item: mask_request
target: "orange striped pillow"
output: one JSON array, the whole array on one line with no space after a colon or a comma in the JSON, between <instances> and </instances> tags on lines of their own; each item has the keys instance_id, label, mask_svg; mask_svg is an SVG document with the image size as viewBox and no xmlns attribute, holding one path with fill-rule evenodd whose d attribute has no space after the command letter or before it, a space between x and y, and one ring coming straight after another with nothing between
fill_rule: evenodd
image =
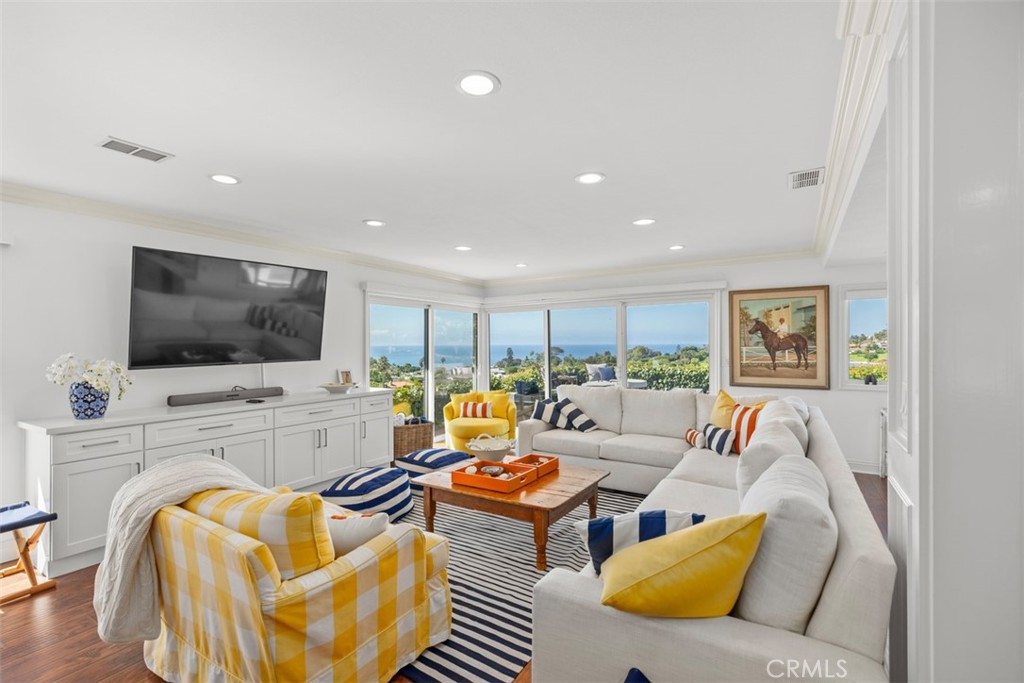
<instances>
[{"instance_id":1,"label":"orange striped pillow","mask_svg":"<svg viewBox=\"0 0 1024 683\"><path fill-rule=\"evenodd\" d=\"M748 444L756 428L757 420L762 408L757 406L748 406L736 404L732 413L730 424L730 428L736 435L733 445L733 449L737 454L741 454Z\"/></svg>"},{"instance_id":2,"label":"orange striped pillow","mask_svg":"<svg viewBox=\"0 0 1024 683\"><path fill-rule=\"evenodd\" d=\"M493 417L493 403L489 401L485 402L465 402L460 404L460 417L488 418Z\"/></svg>"}]
</instances>

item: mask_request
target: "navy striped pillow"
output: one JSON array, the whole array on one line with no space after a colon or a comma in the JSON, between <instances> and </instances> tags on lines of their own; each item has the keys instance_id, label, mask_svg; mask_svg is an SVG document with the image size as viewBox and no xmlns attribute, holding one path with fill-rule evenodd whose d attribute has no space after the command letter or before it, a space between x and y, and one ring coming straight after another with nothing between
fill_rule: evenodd
<instances>
[{"instance_id":1,"label":"navy striped pillow","mask_svg":"<svg viewBox=\"0 0 1024 683\"><path fill-rule=\"evenodd\" d=\"M706 448L714 451L720 455L728 455L732 449L736 433L728 429L717 427L709 423L704 428L704 433L707 443Z\"/></svg>"},{"instance_id":2,"label":"navy striped pillow","mask_svg":"<svg viewBox=\"0 0 1024 683\"><path fill-rule=\"evenodd\" d=\"M561 429L569 429L569 424L568 417L562 413L561 409L557 402L552 399L545 399L536 403L532 417L543 421Z\"/></svg>"},{"instance_id":3,"label":"navy striped pillow","mask_svg":"<svg viewBox=\"0 0 1024 683\"><path fill-rule=\"evenodd\" d=\"M556 404L559 408L562 414L566 415L571 428L583 432L589 432L597 429L597 424L580 409L568 399L562 399Z\"/></svg>"},{"instance_id":4,"label":"navy striped pillow","mask_svg":"<svg viewBox=\"0 0 1024 683\"><path fill-rule=\"evenodd\" d=\"M410 487L415 492L422 491L422 485L416 482L417 476L447 468L455 464L473 458L469 453L443 448L419 449L395 460L395 466L410 472Z\"/></svg>"},{"instance_id":5,"label":"navy striped pillow","mask_svg":"<svg viewBox=\"0 0 1024 683\"><path fill-rule=\"evenodd\" d=\"M376 467L360 469L341 477L326 489L320 492L321 496L333 503L348 510L364 513L377 512L386 512L392 522L409 512L413 507L408 475L400 468Z\"/></svg>"},{"instance_id":6,"label":"navy striped pillow","mask_svg":"<svg viewBox=\"0 0 1024 683\"><path fill-rule=\"evenodd\" d=\"M704 521L706 515L668 510L648 510L610 517L599 518L581 521L574 524L591 556L595 571L599 576L602 563L615 553L629 546L689 527Z\"/></svg>"}]
</instances>

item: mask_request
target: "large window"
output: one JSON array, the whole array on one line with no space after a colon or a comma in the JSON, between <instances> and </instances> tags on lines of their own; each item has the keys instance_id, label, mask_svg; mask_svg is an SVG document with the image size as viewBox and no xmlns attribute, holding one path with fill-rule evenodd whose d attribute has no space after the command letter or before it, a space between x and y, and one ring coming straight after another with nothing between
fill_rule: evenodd
<instances>
[{"instance_id":1,"label":"large window","mask_svg":"<svg viewBox=\"0 0 1024 683\"><path fill-rule=\"evenodd\" d=\"M533 405L538 398L542 398L546 392L545 369L544 311L526 311L522 312L493 313L489 315L490 352L490 389L514 392L517 406L517 421L529 418Z\"/></svg>"},{"instance_id":2,"label":"large window","mask_svg":"<svg viewBox=\"0 0 1024 683\"><path fill-rule=\"evenodd\" d=\"M394 388L394 404L408 403L407 412L412 415L425 415L424 395L425 373L427 358L427 308L378 304L369 304L370 386Z\"/></svg>"},{"instance_id":3,"label":"large window","mask_svg":"<svg viewBox=\"0 0 1024 683\"><path fill-rule=\"evenodd\" d=\"M454 393L465 393L473 390L475 374L477 366L477 314L469 311L441 310L434 310L434 342L433 351L434 397L434 429L435 437L444 436L443 409L450 400L450 395Z\"/></svg>"},{"instance_id":4,"label":"large window","mask_svg":"<svg viewBox=\"0 0 1024 683\"><path fill-rule=\"evenodd\" d=\"M884 290L851 290L846 293L845 329L847 340L845 355L843 384L848 387L884 387L888 381L887 301Z\"/></svg>"},{"instance_id":5,"label":"large window","mask_svg":"<svg viewBox=\"0 0 1024 683\"><path fill-rule=\"evenodd\" d=\"M582 384L588 381L617 381L617 307L613 307L551 309L549 321L551 383L552 388L565 384Z\"/></svg>"},{"instance_id":6,"label":"large window","mask_svg":"<svg viewBox=\"0 0 1024 683\"><path fill-rule=\"evenodd\" d=\"M646 381L646 388L664 390L682 387L708 391L710 382L709 367L710 334L709 305L707 301L638 305L627 305L626 310L627 364L629 380Z\"/></svg>"}]
</instances>

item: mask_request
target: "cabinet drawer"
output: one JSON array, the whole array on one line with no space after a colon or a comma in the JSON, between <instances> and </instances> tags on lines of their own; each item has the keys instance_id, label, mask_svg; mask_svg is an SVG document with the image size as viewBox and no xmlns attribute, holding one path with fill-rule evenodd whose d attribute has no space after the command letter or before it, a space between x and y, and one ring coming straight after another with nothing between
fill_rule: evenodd
<instances>
[{"instance_id":1,"label":"cabinet drawer","mask_svg":"<svg viewBox=\"0 0 1024 683\"><path fill-rule=\"evenodd\" d=\"M59 464L142 450L143 438L143 427L139 425L116 428L53 436L52 442L52 464Z\"/></svg>"},{"instance_id":2,"label":"cabinet drawer","mask_svg":"<svg viewBox=\"0 0 1024 683\"><path fill-rule=\"evenodd\" d=\"M275 425L279 427L316 422L355 415L358 413L358 404L354 399L334 402L316 403L293 407L275 409Z\"/></svg>"},{"instance_id":3,"label":"cabinet drawer","mask_svg":"<svg viewBox=\"0 0 1024 683\"><path fill-rule=\"evenodd\" d=\"M272 428L274 424L273 410L263 410L227 414L198 418L194 418L149 424L145 428L145 441L147 450L158 447L215 439L226 436L251 432Z\"/></svg>"},{"instance_id":4,"label":"cabinet drawer","mask_svg":"<svg viewBox=\"0 0 1024 683\"><path fill-rule=\"evenodd\" d=\"M361 413L365 414L369 413L387 411L391 411L393 403L391 394L386 394L381 396L365 397L361 398Z\"/></svg>"}]
</instances>

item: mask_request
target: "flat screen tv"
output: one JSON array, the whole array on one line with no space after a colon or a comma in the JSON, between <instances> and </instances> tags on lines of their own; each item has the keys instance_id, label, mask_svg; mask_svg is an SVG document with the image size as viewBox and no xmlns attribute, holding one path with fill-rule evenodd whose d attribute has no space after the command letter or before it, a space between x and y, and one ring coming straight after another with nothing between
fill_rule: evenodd
<instances>
[{"instance_id":1,"label":"flat screen tv","mask_svg":"<svg viewBox=\"0 0 1024 683\"><path fill-rule=\"evenodd\" d=\"M320 360L321 353L327 273L320 270L140 247L133 247L129 363L131 369Z\"/></svg>"}]
</instances>

